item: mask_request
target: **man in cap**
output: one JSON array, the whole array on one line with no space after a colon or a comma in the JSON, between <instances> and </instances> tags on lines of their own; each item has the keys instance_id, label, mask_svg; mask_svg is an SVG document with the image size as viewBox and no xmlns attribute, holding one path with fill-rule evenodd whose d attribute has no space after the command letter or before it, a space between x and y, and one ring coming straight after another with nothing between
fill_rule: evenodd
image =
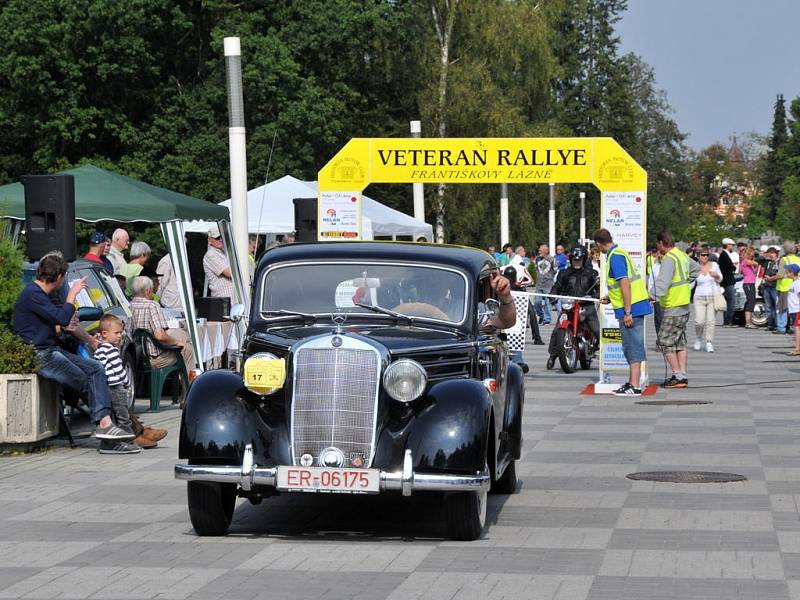
<instances>
[{"instance_id":1,"label":"man in cap","mask_svg":"<svg viewBox=\"0 0 800 600\"><path fill-rule=\"evenodd\" d=\"M230 262L224 251L224 245L218 225L214 222L208 229L208 249L203 259L204 270L208 283L209 295L213 297L228 297L233 303L234 291Z\"/></svg>"},{"instance_id":2,"label":"man in cap","mask_svg":"<svg viewBox=\"0 0 800 600\"><path fill-rule=\"evenodd\" d=\"M108 239L104 232L96 231L90 236L89 243L89 250L83 257L83 259L103 266L110 275L114 275L114 267L110 260L105 257L105 250Z\"/></svg>"},{"instance_id":3,"label":"man in cap","mask_svg":"<svg viewBox=\"0 0 800 600\"><path fill-rule=\"evenodd\" d=\"M733 258L735 242L729 238L722 239L722 249L719 255L718 263L722 276L722 280L720 284L722 286L727 306L726 310L723 315L723 327L732 327L735 308L735 281L734 276L736 272L736 265ZM738 253L736 256L736 262L738 265Z\"/></svg>"}]
</instances>

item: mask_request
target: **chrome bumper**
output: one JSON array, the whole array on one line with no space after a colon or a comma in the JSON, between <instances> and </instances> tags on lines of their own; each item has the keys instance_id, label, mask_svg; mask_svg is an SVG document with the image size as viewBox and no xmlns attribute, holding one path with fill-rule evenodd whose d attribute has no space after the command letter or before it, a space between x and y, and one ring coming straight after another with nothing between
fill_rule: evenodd
<instances>
[{"instance_id":1,"label":"chrome bumper","mask_svg":"<svg viewBox=\"0 0 800 600\"><path fill-rule=\"evenodd\" d=\"M414 473L411 450L405 450L402 472L380 472L380 491L401 491L402 495L409 496L416 491L473 491L484 492L490 490L491 478L488 471L473 475ZM255 486L275 486L277 482L277 469L273 467L261 468L254 465L252 446L247 444L244 451L243 464L238 466L196 465L176 464L174 470L176 479L191 481L202 481L238 484L244 491L250 491Z\"/></svg>"}]
</instances>

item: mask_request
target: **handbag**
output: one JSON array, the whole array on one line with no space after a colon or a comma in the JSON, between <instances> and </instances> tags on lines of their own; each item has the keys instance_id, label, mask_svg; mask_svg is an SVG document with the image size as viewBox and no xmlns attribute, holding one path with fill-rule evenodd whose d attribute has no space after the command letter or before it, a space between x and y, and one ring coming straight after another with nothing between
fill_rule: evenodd
<instances>
[{"instance_id":1,"label":"handbag","mask_svg":"<svg viewBox=\"0 0 800 600\"><path fill-rule=\"evenodd\" d=\"M718 288L713 298L713 304L715 312L723 312L727 310L727 302L721 290Z\"/></svg>"}]
</instances>

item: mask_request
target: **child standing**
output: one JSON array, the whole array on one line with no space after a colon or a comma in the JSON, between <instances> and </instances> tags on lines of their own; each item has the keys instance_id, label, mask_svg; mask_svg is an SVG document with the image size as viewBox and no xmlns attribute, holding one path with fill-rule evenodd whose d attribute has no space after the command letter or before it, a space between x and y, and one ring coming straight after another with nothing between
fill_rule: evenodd
<instances>
[{"instance_id":1,"label":"child standing","mask_svg":"<svg viewBox=\"0 0 800 600\"><path fill-rule=\"evenodd\" d=\"M787 297L787 306L790 322L794 322L794 327L795 349L788 354L794 356L800 356L800 319L798 313L800 313L800 280L797 275L800 274L800 265L791 263L784 266L787 275L792 281Z\"/></svg>"},{"instance_id":2,"label":"child standing","mask_svg":"<svg viewBox=\"0 0 800 600\"><path fill-rule=\"evenodd\" d=\"M111 406L115 421L119 427L133 434L132 420L128 410L127 402L129 381L118 349L124 330L124 324L116 315L106 314L99 321L100 336L102 341L95 351L94 359L104 364L107 381L111 394ZM132 454L141 452L142 448L136 442L124 442L102 441L98 452L105 454Z\"/></svg>"}]
</instances>

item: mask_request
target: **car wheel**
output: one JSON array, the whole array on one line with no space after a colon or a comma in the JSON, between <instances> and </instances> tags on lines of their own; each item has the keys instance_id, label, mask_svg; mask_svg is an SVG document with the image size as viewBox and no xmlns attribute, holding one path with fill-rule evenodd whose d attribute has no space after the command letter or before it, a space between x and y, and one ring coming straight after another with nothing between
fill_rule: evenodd
<instances>
[{"instance_id":1,"label":"car wheel","mask_svg":"<svg viewBox=\"0 0 800 600\"><path fill-rule=\"evenodd\" d=\"M753 310L751 318L751 323L756 326L763 327L767 325L768 319L767 313L765 305L762 301L756 301Z\"/></svg>"},{"instance_id":2,"label":"car wheel","mask_svg":"<svg viewBox=\"0 0 800 600\"><path fill-rule=\"evenodd\" d=\"M471 541L479 538L483 531L486 522L487 508L487 491L480 492L450 492L445 494L443 502L446 522L446 533L448 538L461 541Z\"/></svg>"},{"instance_id":3,"label":"car wheel","mask_svg":"<svg viewBox=\"0 0 800 600\"><path fill-rule=\"evenodd\" d=\"M226 534L231 523L235 505L236 495L236 485L228 483L189 481L187 487L188 507L191 522L196 533L201 536L220 536Z\"/></svg>"},{"instance_id":4,"label":"car wheel","mask_svg":"<svg viewBox=\"0 0 800 600\"><path fill-rule=\"evenodd\" d=\"M129 412L133 413L136 395L136 384L135 359L130 354L126 353L123 360L123 367L127 375L129 384L126 391L127 395L127 405Z\"/></svg>"},{"instance_id":5,"label":"car wheel","mask_svg":"<svg viewBox=\"0 0 800 600\"><path fill-rule=\"evenodd\" d=\"M558 351L558 357L562 370L566 373L574 373L577 369L577 350L575 346L575 341L574 336L569 329L559 329L557 333L556 343L556 347Z\"/></svg>"},{"instance_id":6,"label":"car wheel","mask_svg":"<svg viewBox=\"0 0 800 600\"><path fill-rule=\"evenodd\" d=\"M512 460L507 466L501 477L494 482L491 489L492 493L501 494L511 494L516 493L518 480L516 474L516 461Z\"/></svg>"}]
</instances>

